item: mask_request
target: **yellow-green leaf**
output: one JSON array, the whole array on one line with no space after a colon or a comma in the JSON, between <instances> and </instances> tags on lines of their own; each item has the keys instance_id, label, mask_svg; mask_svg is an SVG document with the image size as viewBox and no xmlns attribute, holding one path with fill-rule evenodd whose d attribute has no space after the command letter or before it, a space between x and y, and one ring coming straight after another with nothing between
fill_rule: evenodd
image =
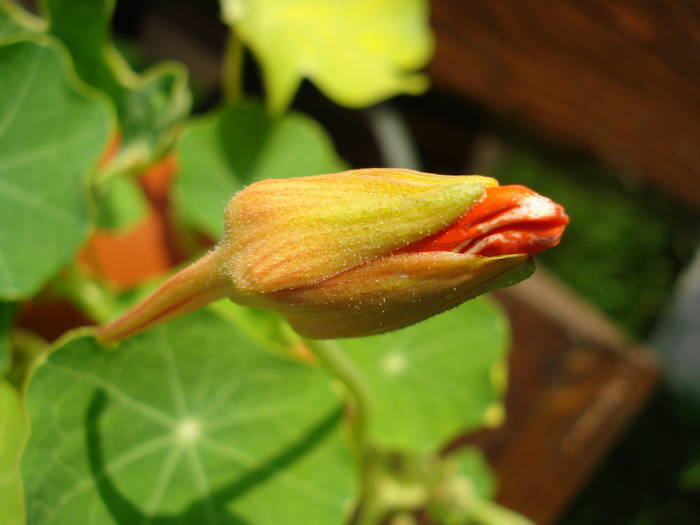
<instances>
[{"instance_id":1,"label":"yellow-green leaf","mask_svg":"<svg viewBox=\"0 0 700 525\"><path fill-rule=\"evenodd\" d=\"M226 22L232 24L239 38L251 48L261 63L271 109L276 112L284 112L303 77L309 78L328 96L338 103L353 107L367 106L398 93L421 93L427 86L427 79L415 71L425 65L432 52L432 38L428 23L428 10L425 0L346 0L339 2L324 0L223 0L223 15Z\"/></svg>"}]
</instances>

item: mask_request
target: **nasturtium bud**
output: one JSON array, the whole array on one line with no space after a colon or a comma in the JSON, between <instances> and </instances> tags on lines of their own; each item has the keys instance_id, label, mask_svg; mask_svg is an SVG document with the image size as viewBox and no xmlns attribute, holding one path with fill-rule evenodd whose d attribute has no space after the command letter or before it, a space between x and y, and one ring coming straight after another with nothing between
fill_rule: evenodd
<instances>
[{"instance_id":1,"label":"nasturtium bud","mask_svg":"<svg viewBox=\"0 0 700 525\"><path fill-rule=\"evenodd\" d=\"M300 334L314 338L350 337L377 334L406 326L443 311L484 292L522 280L532 271L531 254L557 244L568 220L561 206L523 186L499 186L495 179L479 176L444 176L397 169L367 169L315 176L261 181L245 188L231 199L226 210L224 237L215 249L194 264L178 273L138 306L98 332L100 340L111 341L127 337L150 326L226 296L241 304L264 307L282 313Z\"/></svg>"}]
</instances>

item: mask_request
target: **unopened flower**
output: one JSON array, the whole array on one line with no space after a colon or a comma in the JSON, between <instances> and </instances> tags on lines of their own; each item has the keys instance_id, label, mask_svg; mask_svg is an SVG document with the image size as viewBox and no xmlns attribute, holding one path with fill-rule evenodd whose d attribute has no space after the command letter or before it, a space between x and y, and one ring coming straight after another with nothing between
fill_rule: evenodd
<instances>
[{"instance_id":1,"label":"unopened flower","mask_svg":"<svg viewBox=\"0 0 700 525\"><path fill-rule=\"evenodd\" d=\"M97 333L102 341L117 340L226 296L241 304L264 307L281 312L301 335L316 338L352 337L376 334L407 326L457 305L488 290L507 285L529 276L531 255L558 243L568 219L561 206L523 186L499 186L494 179L480 176L443 176L398 169L369 169L290 179L272 179L252 184L232 198L226 210L224 238L216 248L193 265L179 272L139 305Z\"/></svg>"}]
</instances>

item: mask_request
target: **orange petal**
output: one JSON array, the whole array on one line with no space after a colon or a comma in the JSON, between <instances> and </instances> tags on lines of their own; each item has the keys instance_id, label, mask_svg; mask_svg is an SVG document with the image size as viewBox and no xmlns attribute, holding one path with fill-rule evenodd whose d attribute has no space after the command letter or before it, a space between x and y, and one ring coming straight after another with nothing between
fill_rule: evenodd
<instances>
[{"instance_id":1,"label":"orange petal","mask_svg":"<svg viewBox=\"0 0 700 525\"><path fill-rule=\"evenodd\" d=\"M524 186L516 185L503 186L486 188L484 197L456 221L441 231L407 247L402 252L450 251L485 256L491 256L513 254L533 254L557 245L569 220L562 206Z\"/></svg>"}]
</instances>

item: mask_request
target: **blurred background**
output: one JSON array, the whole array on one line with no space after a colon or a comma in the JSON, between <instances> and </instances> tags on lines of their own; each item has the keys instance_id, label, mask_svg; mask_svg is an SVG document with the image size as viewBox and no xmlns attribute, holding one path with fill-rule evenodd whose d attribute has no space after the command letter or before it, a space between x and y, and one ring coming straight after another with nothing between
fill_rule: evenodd
<instances>
[{"instance_id":1,"label":"blurred background","mask_svg":"<svg viewBox=\"0 0 700 525\"><path fill-rule=\"evenodd\" d=\"M485 173L505 183L523 183L563 204L572 219L561 247L538 256L542 269L535 278L498 296L512 316L514 335L507 423L500 428L463 439L481 444L500 474L500 501L544 524L700 524L700 261L697 255L700 202L700 4L689 0L666 2L624 1L432 0L430 4L437 49L427 69L432 88L422 96L399 97L365 110L344 109L331 101L305 81L292 106L318 119L330 133L341 156L353 167L390 165L440 173ZM113 25L120 48L137 70L168 57L185 63L190 71L196 113L218 104L222 57L228 29L220 20L219 0L118 0ZM246 93L263 93L260 72L249 55L244 62Z\"/></svg>"}]
</instances>

